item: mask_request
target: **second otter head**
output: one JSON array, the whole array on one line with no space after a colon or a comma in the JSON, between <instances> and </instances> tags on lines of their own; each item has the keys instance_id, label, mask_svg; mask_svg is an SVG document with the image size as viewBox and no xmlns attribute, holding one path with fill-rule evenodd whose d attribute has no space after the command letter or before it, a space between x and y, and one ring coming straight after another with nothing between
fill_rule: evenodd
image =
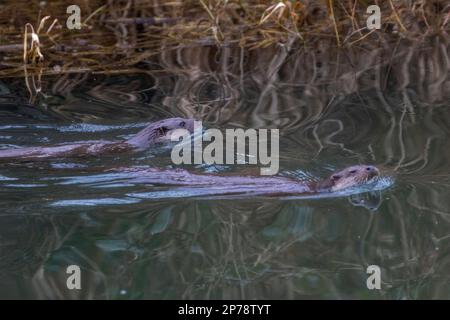
<instances>
[{"instance_id":1,"label":"second otter head","mask_svg":"<svg viewBox=\"0 0 450 320\"><path fill-rule=\"evenodd\" d=\"M183 129L188 130L192 134L194 131L194 121L196 121L192 119L180 118L171 118L169 119L162 120L156 123L157 125L156 129L157 131L157 137L155 137L155 142L159 142L170 141L172 133L176 130Z\"/></svg>"},{"instance_id":2,"label":"second otter head","mask_svg":"<svg viewBox=\"0 0 450 320\"><path fill-rule=\"evenodd\" d=\"M150 124L139 132L133 137L126 142L130 144L141 150L146 149L150 146L156 143L170 141L171 134L176 130L181 129L189 130L190 134L194 132L194 119L180 118L170 118L154 122Z\"/></svg>"},{"instance_id":3,"label":"second otter head","mask_svg":"<svg viewBox=\"0 0 450 320\"><path fill-rule=\"evenodd\" d=\"M370 182L375 178L379 176L380 174L379 170L375 166L367 165L355 165L336 172L326 179L321 182L317 185L318 189L333 191L339 191L351 187Z\"/></svg>"}]
</instances>

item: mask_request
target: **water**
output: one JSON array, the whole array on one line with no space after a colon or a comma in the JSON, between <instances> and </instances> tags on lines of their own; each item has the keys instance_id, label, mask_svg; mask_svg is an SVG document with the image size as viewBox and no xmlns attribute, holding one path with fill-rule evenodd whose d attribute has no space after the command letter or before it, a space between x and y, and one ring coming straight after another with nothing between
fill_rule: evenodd
<instances>
[{"instance_id":1,"label":"water","mask_svg":"<svg viewBox=\"0 0 450 320\"><path fill-rule=\"evenodd\" d=\"M374 186L323 197L214 197L203 189L151 186L133 181L128 174L115 171L118 167L174 167L170 160L170 148L162 146L148 152L88 159L62 159L37 163L0 164L0 298L195 299L271 299L336 298L381 299L450 298L450 202L449 191L450 109L448 103L427 104L413 92L390 90L371 90L327 98L297 86L279 85L262 90L247 83L239 94L215 78L186 79L163 75L155 79L142 75L93 76L83 75L63 79L46 77L43 93L30 97L22 79L0 79L0 148L6 148L98 139L112 140L130 137L149 121L174 116L192 117L203 120L206 126L224 128L280 128L280 175L305 180L318 179L341 167L361 163L375 164L383 171L383 178ZM193 165L184 167L195 172L244 174L250 169L245 166L217 166ZM68 290L66 268L70 265L79 265L82 273L82 290ZM368 265L379 265L382 273L381 290L367 290ZM181 88L187 82L192 85L190 90Z\"/></svg>"}]
</instances>

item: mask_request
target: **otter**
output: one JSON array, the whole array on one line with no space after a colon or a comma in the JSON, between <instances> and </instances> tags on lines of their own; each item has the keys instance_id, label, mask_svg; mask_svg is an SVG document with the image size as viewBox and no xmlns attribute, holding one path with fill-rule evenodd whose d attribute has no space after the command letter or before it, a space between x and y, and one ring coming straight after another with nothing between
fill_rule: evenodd
<instances>
[{"instance_id":1,"label":"otter","mask_svg":"<svg viewBox=\"0 0 450 320\"><path fill-rule=\"evenodd\" d=\"M182 169L163 169L149 168L145 169L139 168L123 168L117 171L117 169L113 170L115 172L125 173L127 176L127 182L149 184L157 186L171 185L181 187L177 191L196 191L197 194L208 195L230 195L237 194L279 196L286 196L308 194L330 193L339 191L374 181L380 175L380 171L375 166L369 165L354 165L341 170L334 173L322 181L316 182L305 182L286 177L266 177L244 176L222 176L207 174L194 174ZM190 186L189 190L182 186Z\"/></svg>"},{"instance_id":2,"label":"otter","mask_svg":"<svg viewBox=\"0 0 450 320\"><path fill-rule=\"evenodd\" d=\"M175 130L180 129L185 129L192 133L194 130L194 120L181 118L169 118L152 123L140 131L133 137L125 141L89 141L71 144L61 144L52 146L40 147L27 147L14 149L0 150L0 161L18 160L35 161L54 158L65 157L78 157L93 156L107 154L113 154L134 151L143 151L155 144L170 140L171 133Z\"/></svg>"}]
</instances>

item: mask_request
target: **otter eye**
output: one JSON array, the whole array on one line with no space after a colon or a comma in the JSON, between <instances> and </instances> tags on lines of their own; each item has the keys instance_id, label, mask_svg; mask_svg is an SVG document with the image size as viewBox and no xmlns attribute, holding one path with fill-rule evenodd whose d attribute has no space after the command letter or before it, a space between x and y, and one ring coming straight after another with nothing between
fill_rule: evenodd
<instances>
[{"instance_id":1,"label":"otter eye","mask_svg":"<svg viewBox=\"0 0 450 320\"><path fill-rule=\"evenodd\" d=\"M160 134L163 135L165 135L169 130L167 127L163 126L158 129Z\"/></svg>"},{"instance_id":2,"label":"otter eye","mask_svg":"<svg viewBox=\"0 0 450 320\"><path fill-rule=\"evenodd\" d=\"M185 124L187 124L183 121L179 123L180 128L181 127L185 127Z\"/></svg>"},{"instance_id":3,"label":"otter eye","mask_svg":"<svg viewBox=\"0 0 450 320\"><path fill-rule=\"evenodd\" d=\"M348 173L353 174L357 172L356 168L355 170L352 170Z\"/></svg>"}]
</instances>

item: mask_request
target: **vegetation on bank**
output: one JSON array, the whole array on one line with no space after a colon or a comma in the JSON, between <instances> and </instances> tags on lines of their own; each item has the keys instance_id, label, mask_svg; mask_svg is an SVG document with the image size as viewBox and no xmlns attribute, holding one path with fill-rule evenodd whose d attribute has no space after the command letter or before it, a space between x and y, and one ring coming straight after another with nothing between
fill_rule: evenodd
<instances>
[{"instance_id":1,"label":"vegetation on bank","mask_svg":"<svg viewBox=\"0 0 450 320\"><path fill-rule=\"evenodd\" d=\"M331 48L361 48L365 50L382 46L396 46L401 41L426 44L428 39L438 37L447 40L450 27L450 5L447 1L437 0L426 1L398 0L377 1L355 0L278 1L250 0L193 0L155 1L137 0L51 1L31 2L27 0L6 0L0 6L0 76L23 76L24 66L31 73L37 70L43 74L82 72L89 71L110 73L131 71L141 62L147 62L165 52L183 47L204 46L230 47L235 46L249 50L282 46L291 48L294 44L306 49L315 49L318 42L327 42ZM366 11L370 4L377 4L381 10L381 28L370 30L365 26L369 15ZM81 8L81 30L70 29L65 25L68 18L67 7L74 4Z\"/></svg>"}]
</instances>

